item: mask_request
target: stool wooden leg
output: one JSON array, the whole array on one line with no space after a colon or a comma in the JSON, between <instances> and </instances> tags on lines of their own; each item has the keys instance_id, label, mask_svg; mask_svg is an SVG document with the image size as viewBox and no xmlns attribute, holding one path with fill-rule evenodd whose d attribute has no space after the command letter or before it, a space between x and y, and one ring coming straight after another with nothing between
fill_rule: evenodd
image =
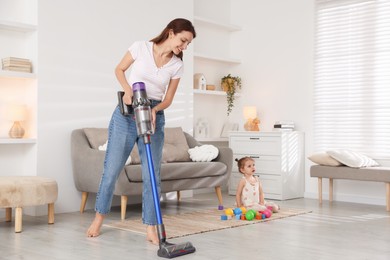
<instances>
[{"instance_id":1,"label":"stool wooden leg","mask_svg":"<svg viewBox=\"0 0 390 260\"><path fill-rule=\"evenodd\" d=\"M12 220L12 208L6 208L6 220L5 218L6 222L11 222Z\"/></svg>"},{"instance_id":2,"label":"stool wooden leg","mask_svg":"<svg viewBox=\"0 0 390 260\"><path fill-rule=\"evenodd\" d=\"M126 215L126 212L128 197L123 195L121 197L121 220L124 220Z\"/></svg>"},{"instance_id":3,"label":"stool wooden leg","mask_svg":"<svg viewBox=\"0 0 390 260\"><path fill-rule=\"evenodd\" d=\"M221 188L222 187L218 186L214 188L216 189L215 190L218 200L220 206L224 205L223 204L223 202L222 195Z\"/></svg>"},{"instance_id":4,"label":"stool wooden leg","mask_svg":"<svg viewBox=\"0 0 390 260\"><path fill-rule=\"evenodd\" d=\"M390 183L386 183L386 210L389 211L390 211Z\"/></svg>"},{"instance_id":5,"label":"stool wooden leg","mask_svg":"<svg viewBox=\"0 0 390 260\"><path fill-rule=\"evenodd\" d=\"M15 210L15 233L20 233L22 230L22 211L23 211L21 207L17 207Z\"/></svg>"},{"instance_id":6,"label":"stool wooden leg","mask_svg":"<svg viewBox=\"0 0 390 260\"><path fill-rule=\"evenodd\" d=\"M318 189L319 203L322 204L322 178L319 177L318 180Z\"/></svg>"},{"instance_id":7,"label":"stool wooden leg","mask_svg":"<svg viewBox=\"0 0 390 260\"><path fill-rule=\"evenodd\" d=\"M181 199L181 195L180 191L177 191L177 201L180 201Z\"/></svg>"},{"instance_id":8,"label":"stool wooden leg","mask_svg":"<svg viewBox=\"0 0 390 260\"><path fill-rule=\"evenodd\" d=\"M54 210L54 203L50 203L49 205L48 203L48 224L54 224L54 216L55 218Z\"/></svg>"},{"instance_id":9,"label":"stool wooden leg","mask_svg":"<svg viewBox=\"0 0 390 260\"><path fill-rule=\"evenodd\" d=\"M332 202L333 200L333 179L331 178L329 178L329 202Z\"/></svg>"},{"instance_id":10,"label":"stool wooden leg","mask_svg":"<svg viewBox=\"0 0 390 260\"><path fill-rule=\"evenodd\" d=\"M82 213L84 212L86 204L88 198L88 194L90 193L87 192L82 192L82 198L81 202L80 211Z\"/></svg>"}]
</instances>

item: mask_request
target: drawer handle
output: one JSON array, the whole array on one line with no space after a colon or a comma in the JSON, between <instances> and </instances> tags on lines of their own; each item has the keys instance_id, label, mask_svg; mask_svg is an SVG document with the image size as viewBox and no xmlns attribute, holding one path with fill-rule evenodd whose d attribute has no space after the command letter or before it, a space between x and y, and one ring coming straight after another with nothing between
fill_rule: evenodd
<instances>
[{"instance_id":1,"label":"drawer handle","mask_svg":"<svg viewBox=\"0 0 390 260\"><path fill-rule=\"evenodd\" d=\"M260 138L258 137L251 137L248 139L253 140L260 140Z\"/></svg>"}]
</instances>

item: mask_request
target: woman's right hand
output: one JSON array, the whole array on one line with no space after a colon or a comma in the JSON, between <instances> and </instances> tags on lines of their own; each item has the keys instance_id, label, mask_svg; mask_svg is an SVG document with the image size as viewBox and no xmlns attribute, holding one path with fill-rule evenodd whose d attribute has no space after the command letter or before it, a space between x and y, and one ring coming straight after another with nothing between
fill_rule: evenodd
<instances>
[{"instance_id":1,"label":"woman's right hand","mask_svg":"<svg viewBox=\"0 0 390 260\"><path fill-rule=\"evenodd\" d=\"M125 91L125 93L123 97L123 100L125 104L130 105L132 104L132 101L133 93L130 89L129 91Z\"/></svg>"}]
</instances>

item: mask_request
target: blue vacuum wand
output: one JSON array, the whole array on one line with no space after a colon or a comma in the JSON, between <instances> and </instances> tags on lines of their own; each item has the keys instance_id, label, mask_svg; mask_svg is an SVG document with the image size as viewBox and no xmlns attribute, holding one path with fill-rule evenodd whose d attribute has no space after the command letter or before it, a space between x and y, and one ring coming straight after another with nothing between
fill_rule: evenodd
<instances>
[{"instance_id":1,"label":"blue vacuum wand","mask_svg":"<svg viewBox=\"0 0 390 260\"><path fill-rule=\"evenodd\" d=\"M132 104L134 111L137 127L137 133L139 137L142 137L145 145L148 165L155 209L157 222L157 231L159 239L159 249L157 253L158 256L167 258L171 258L195 252L195 248L190 241L188 242L180 244L173 244L166 241L166 234L162 218L158 190L156 183L156 181L150 145L150 137L153 133L153 130L151 120L151 111L150 102L147 96L145 85L143 82L137 82L133 84L133 102Z\"/></svg>"}]
</instances>

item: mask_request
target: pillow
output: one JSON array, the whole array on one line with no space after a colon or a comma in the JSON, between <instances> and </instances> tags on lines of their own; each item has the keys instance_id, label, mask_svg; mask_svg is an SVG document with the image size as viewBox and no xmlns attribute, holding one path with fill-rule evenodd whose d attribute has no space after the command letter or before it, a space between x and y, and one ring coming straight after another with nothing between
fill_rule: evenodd
<instances>
[{"instance_id":1,"label":"pillow","mask_svg":"<svg viewBox=\"0 0 390 260\"><path fill-rule=\"evenodd\" d=\"M343 164L333 158L325 152L318 152L320 153L316 153L308 157L308 159L317 164L327 166L340 166Z\"/></svg>"},{"instance_id":2,"label":"pillow","mask_svg":"<svg viewBox=\"0 0 390 260\"><path fill-rule=\"evenodd\" d=\"M108 129L106 128L84 128L84 132L89 142L91 147L94 149L98 149L99 146L103 145L106 141L108 137Z\"/></svg>"},{"instance_id":3,"label":"pillow","mask_svg":"<svg viewBox=\"0 0 390 260\"><path fill-rule=\"evenodd\" d=\"M163 149L162 162L176 162L191 161L188 152L189 147L187 141L187 140L181 127L173 127L171 128L165 128L165 132L164 143Z\"/></svg>"},{"instance_id":4,"label":"pillow","mask_svg":"<svg viewBox=\"0 0 390 260\"><path fill-rule=\"evenodd\" d=\"M98 150L105 151L107 150L107 140L104 144L98 147ZM126 159L125 165L127 165L131 164L132 160L131 156L130 154L127 160Z\"/></svg>"},{"instance_id":5,"label":"pillow","mask_svg":"<svg viewBox=\"0 0 390 260\"><path fill-rule=\"evenodd\" d=\"M338 161L350 167L358 168L363 167L377 166L379 165L376 161L372 159L367 156L360 153L354 152L350 150L345 150L339 149L341 150L335 150L327 151L327 154Z\"/></svg>"},{"instance_id":6,"label":"pillow","mask_svg":"<svg viewBox=\"0 0 390 260\"><path fill-rule=\"evenodd\" d=\"M212 145L200 145L202 146L197 146L188 150L188 152L192 161L199 162L209 162L211 161L217 157L219 152L218 148Z\"/></svg>"}]
</instances>

